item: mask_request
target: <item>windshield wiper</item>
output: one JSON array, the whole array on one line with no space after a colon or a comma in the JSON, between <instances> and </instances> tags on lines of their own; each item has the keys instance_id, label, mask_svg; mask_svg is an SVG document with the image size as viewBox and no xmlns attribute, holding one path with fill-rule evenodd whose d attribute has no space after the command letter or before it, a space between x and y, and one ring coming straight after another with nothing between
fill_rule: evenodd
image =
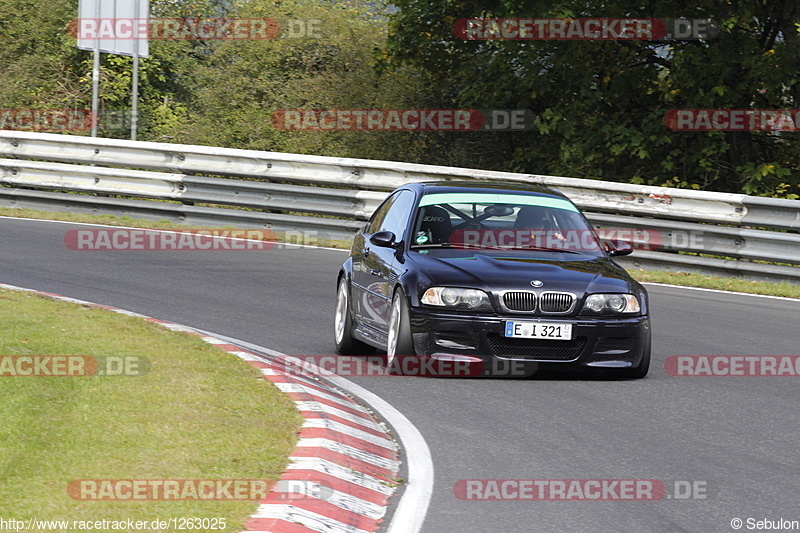
<instances>
[{"instance_id":1,"label":"windshield wiper","mask_svg":"<svg viewBox=\"0 0 800 533\"><path fill-rule=\"evenodd\" d=\"M585 253L580 251L568 249L559 248L541 247L521 247L516 249L523 249L539 251L557 252L562 253L580 254Z\"/></svg>"},{"instance_id":2,"label":"windshield wiper","mask_svg":"<svg viewBox=\"0 0 800 533\"><path fill-rule=\"evenodd\" d=\"M498 250L531 251L539 251L574 254L581 254L586 253L581 251L568 249L544 247L516 246L482 246L480 247L464 247L473 250Z\"/></svg>"},{"instance_id":3,"label":"windshield wiper","mask_svg":"<svg viewBox=\"0 0 800 533\"><path fill-rule=\"evenodd\" d=\"M450 248L455 247L451 243L447 242L441 243L417 244L410 245L409 249L416 249L437 248Z\"/></svg>"},{"instance_id":4,"label":"windshield wiper","mask_svg":"<svg viewBox=\"0 0 800 533\"><path fill-rule=\"evenodd\" d=\"M477 246L465 245L458 243L442 242L444 243L417 244L411 245L410 249L446 248L453 248L470 250L474 251L489 250L506 250L539 251L563 253L576 254L583 254L584 252L568 249L544 247L534 247L526 246L522 247L506 246Z\"/></svg>"}]
</instances>

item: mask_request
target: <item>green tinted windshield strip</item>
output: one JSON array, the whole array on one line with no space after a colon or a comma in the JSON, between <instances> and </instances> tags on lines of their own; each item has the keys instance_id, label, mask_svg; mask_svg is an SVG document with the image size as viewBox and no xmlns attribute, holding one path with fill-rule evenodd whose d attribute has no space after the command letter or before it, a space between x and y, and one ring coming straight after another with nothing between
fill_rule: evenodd
<instances>
[{"instance_id":1,"label":"green tinted windshield strip","mask_svg":"<svg viewBox=\"0 0 800 533\"><path fill-rule=\"evenodd\" d=\"M471 203L484 203L489 204L502 203L520 205L528 205L553 208L577 212L579 211L572 203L566 200L558 198L509 194L464 193L435 193L423 196L418 206L422 207L431 205L446 204Z\"/></svg>"}]
</instances>

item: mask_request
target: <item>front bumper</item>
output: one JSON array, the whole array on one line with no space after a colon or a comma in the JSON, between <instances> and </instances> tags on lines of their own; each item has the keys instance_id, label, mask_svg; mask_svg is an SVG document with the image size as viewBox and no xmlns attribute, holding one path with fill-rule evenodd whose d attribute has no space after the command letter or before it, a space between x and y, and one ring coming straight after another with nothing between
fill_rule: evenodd
<instances>
[{"instance_id":1,"label":"front bumper","mask_svg":"<svg viewBox=\"0 0 800 533\"><path fill-rule=\"evenodd\" d=\"M650 343L650 324L647 316L626 317L562 316L522 316L518 315L486 316L451 313L423 308L412 308L408 310L416 354L436 358L457 358L481 363L488 369L487 374L513 373L515 368L520 372L530 374L540 367L574 367L629 368L638 366ZM548 323L571 323L573 332L571 340L542 340L504 337L505 325L508 320Z\"/></svg>"}]
</instances>

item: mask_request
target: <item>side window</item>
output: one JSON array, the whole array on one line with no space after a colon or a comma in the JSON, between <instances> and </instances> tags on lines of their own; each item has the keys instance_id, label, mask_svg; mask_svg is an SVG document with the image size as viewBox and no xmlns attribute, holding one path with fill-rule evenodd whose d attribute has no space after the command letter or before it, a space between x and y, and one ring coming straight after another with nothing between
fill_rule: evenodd
<instances>
[{"instance_id":1,"label":"side window","mask_svg":"<svg viewBox=\"0 0 800 533\"><path fill-rule=\"evenodd\" d=\"M377 209L373 214L370 220L363 230L367 234L372 234L377 232L382 225L390 209L400 194L396 193L385 200Z\"/></svg>"},{"instance_id":2,"label":"side window","mask_svg":"<svg viewBox=\"0 0 800 533\"><path fill-rule=\"evenodd\" d=\"M414 201L414 194L410 191L400 191L382 223L379 231L390 231L394 233L398 241L403 239L413 207Z\"/></svg>"},{"instance_id":3,"label":"side window","mask_svg":"<svg viewBox=\"0 0 800 533\"><path fill-rule=\"evenodd\" d=\"M402 239L413 207L414 195L411 191L400 191L387 199L375 212L365 229L365 233L372 234L381 231L392 231L396 235L398 240Z\"/></svg>"}]
</instances>

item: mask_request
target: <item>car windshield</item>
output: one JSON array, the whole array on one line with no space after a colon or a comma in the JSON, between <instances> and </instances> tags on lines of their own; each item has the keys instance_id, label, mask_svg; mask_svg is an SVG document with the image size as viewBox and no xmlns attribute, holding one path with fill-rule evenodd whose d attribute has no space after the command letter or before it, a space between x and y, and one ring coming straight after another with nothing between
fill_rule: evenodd
<instances>
[{"instance_id":1,"label":"car windshield","mask_svg":"<svg viewBox=\"0 0 800 533\"><path fill-rule=\"evenodd\" d=\"M423 197L419 206L411 239L411 249L446 247L473 249L538 250L573 253L598 252L601 248L595 233L572 203L558 197L513 194L459 193L433 193Z\"/></svg>"}]
</instances>

